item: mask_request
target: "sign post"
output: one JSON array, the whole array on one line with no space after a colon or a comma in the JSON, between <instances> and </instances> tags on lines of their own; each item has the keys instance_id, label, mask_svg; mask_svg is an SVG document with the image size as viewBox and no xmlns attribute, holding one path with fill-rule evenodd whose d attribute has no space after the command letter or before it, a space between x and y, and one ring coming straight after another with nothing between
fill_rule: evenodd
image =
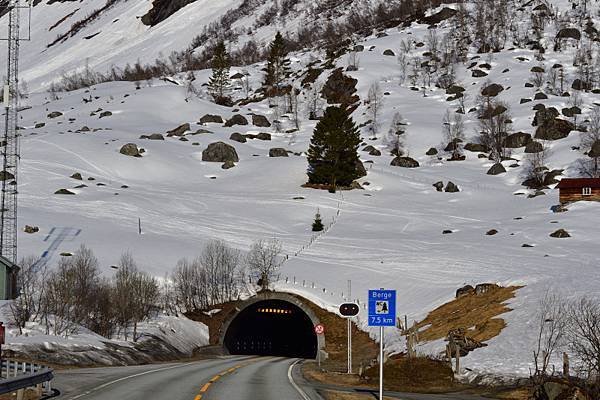
<instances>
[{"instance_id":1,"label":"sign post","mask_svg":"<svg viewBox=\"0 0 600 400\"><path fill-rule=\"evenodd\" d=\"M381 289L379 290L369 290L368 305L368 326L380 327L380 353L379 357L380 371L380 378L379 399L383 400L383 382L384 348L384 327L389 326L395 326L396 322L396 290L389 290Z\"/></svg>"},{"instance_id":2,"label":"sign post","mask_svg":"<svg viewBox=\"0 0 600 400\"><path fill-rule=\"evenodd\" d=\"M314 329L316 335L324 335L325 331L325 329L324 325L320 324L319 324L315 326ZM321 364L321 350L320 350L317 345L317 357L318 365L320 368Z\"/></svg>"}]
</instances>

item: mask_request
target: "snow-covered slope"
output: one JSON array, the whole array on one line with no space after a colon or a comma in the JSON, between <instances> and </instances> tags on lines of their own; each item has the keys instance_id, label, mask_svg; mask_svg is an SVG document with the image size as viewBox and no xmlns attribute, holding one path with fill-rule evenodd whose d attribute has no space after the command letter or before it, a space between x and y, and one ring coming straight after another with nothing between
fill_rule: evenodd
<instances>
[{"instance_id":1,"label":"snow-covered slope","mask_svg":"<svg viewBox=\"0 0 600 400\"><path fill-rule=\"evenodd\" d=\"M217 237L245 251L255 239L278 237L290 257L281 274L317 285L316 290L281 284L283 288L302 292L329 307L339 303L348 279L352 279L354 298L366 299L367 289L383 287L398 289L400 312L415 320L453 297L458 286L486 282L524 285L510 305L515 310L505 315L509 326L485 348L471 353L464 362L466 367L497 372L527 374L534 337L534 316L538 302L549 288L571 296L598 296L598 219L599 203L573 204L566 213L554 214L550 208L559 202L555 190L531 199L523 185L523 149L517 150L505 165L508 173L498 176L485 175L492 162L469 151L465 161L451 162L424 155L430 147L442 147L442 117L448 108L456 109L456 103L449 103L443 90L431 88L424 94L400 84L397 58L382 55L387 48L398 52L401 40L424 41L428 26L413 24L410 28L386 30L387 36L364 38L359 71L347 73L358 79L358 95L365 100L371 84L377 81L385 93L381 127L384 134L398 110L408 122L407 150L422 166L414 169L394 167L381 139L369 140L365 130L364 141L383 150L380 157L360 153L369 175L361 180L365 189L334 194L300 187L306 180L307 157L269 158L269 148L280 146L299 154L306 151L315 123L303 118L300 131L292 135L250 126L194 125L204 113L230 117L234 112L202 98L188 99L185 88L163 80L137 90L131 82L106 83L92 88L93 102L83 103L84 90L61 94L59 100L50 101L46 92L34 93L28 101L32 108L22 112L22 155L20 177L20 224L39 225L41 233L20 235L20 254L41 254L49 248L55 261L60 251L74 251L82 242L94 250L109 273L123 251L131 251L145 270L162 277L183 257L194 257L206 241ZM103 32L91 40L70 40L44 51L43 39L24 48L23 75L37 87L48 84L61 70L82 66L89 57L91 66L101 68L139 58L150 60L168 49L186 47L195 34L189 27L199 23L186 15L211 19L238 2L198 0L154 28L143 26L136 18L148 11L150 3L130 0L120 3L95 22L104 27L118 19L111 30L90 26L80 36ZM487 78L473 78L464 65L457 69L458 80L467 90L467 109L471 107L486 81L502 84L505 90L498 96L510 105L515 131L534 133L532 103L519 104L520 98L533 98L536 89L523 87L535 64L533 50L506 50L496 54L481 55L477 62L489 62L492 67ZM579 132L572 132L568 138L553 142L547 165L552 169L565 169L565 176L575 175L575 161L582 155L570 148L579 145ZM234 145L241 159L235 169L223 170L220 163L201 162L201 151L217 140ZM74 3L34 7L34 18L42 22L32 36L48 38L40 31L59 15L73 12ZM140 140L140 135L165 132L185 122L213 132L160 141ZM312 241L311 223L317 208L332 227L316 241ZM271 132L273 141L250 140L244 144L228 140L232 132L254 133ZM548 52L545 64L562 63L572 75L572 50L561 53ZM265 101L240 108L240 114L259 113L273 120L273 110ZM118 154L122 145L131 142L147 149L141 159ZM462 190L458 193L438 193L432 185L437 181L454 182ZM317 52L293 55L293 69L301 70ZM465 115L467 137L476 136L476 115ZM562 109L568 100L552 95L542 103ZM261 78L261 64L248 68L256 89ZM103 2L75 3L83 16ZM559 240L548 236L560 227L569 231L573 237ZM588 93L584 94L584 114L600 96ZM366 120L364 104L353 114L359 124ZM53 195L60 187L74 190L75 196ZM198 86L208 80L208 70L196 73ZM392 350L403 345L391 331ZM111 111L113 116L99 118L98 108ZM51 120L45 116L54 110L65 115ZM83 182L68 177L77 171L83 175ZM491 228L500 231L496 236L485 235ZM566 10L567 4L562 1L555 4ZM92 131L77 133L85 125ZM284 119L284 132L291 124ZM140 219L143 234L137 234ZM343 57L338 66L347 66ZM71 189L83 183L88 187Z\"/></svg>"}]
</instances>

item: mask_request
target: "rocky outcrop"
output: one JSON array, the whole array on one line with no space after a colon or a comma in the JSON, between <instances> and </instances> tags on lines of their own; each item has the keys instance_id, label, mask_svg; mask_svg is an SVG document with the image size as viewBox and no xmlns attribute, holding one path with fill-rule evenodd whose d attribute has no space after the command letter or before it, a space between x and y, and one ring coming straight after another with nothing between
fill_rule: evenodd
<instances>
[{"instance_id":1,"label":"rocky outcrop","mask_svg":"<svg viewBox=\"0 0 600 400\"><path fill-rule=\"evenodd\" d=\"M359 101L359 97L355 94L357 90L356 87L358 80L348 76L344 75L341 68L334 70L323 87L322 92L323 97L326 99L328 104L340 104L346 107L348 107Z\"/></svg>"},{"instance_id":2,"label":"rocky outcrop","mask_svg":"<svg viewBox=\"0 0 600 400\"><path fill-rule=\"evenodd\" d=\"M203 152L202 155L202 161L211 162L223 162L223 163L227 161L238 162L239 158L236 151L234 147L225 143L221 142L211 143Z\"/></svg>"}]
</instances>

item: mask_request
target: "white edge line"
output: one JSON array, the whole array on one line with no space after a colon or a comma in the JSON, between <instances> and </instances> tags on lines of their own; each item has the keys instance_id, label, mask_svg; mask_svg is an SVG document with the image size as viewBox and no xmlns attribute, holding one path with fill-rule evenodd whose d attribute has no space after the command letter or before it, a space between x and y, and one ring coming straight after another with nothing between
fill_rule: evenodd
<instances>
[{"instance_id":1,"label":"white edge line","mask_svg":"<svg viewBox=\"0 0 600 400\"><path fill-rule=\"evenodd\" d=\"M311 400L309 396L297 385L292 376L292 374L293 368L302 360L298 360L291 364L288 370L288 378L291 384L301 396L304 400Z\"/></svg>"},{"instance_id":2,"label":"white edge line","mask_svg":"<svg viewBox=\"0 0 600 400\"><path fill-rule=\"evenodd\" d=\"M120 378L103 384L73 397L69 398L69 400L74 400L86 396L90 394L98 391L116 383L137 377L157 372L178 368L185 367L194 363L186 363L184 364L180 364L173 366L147 371L140 373Z\"/></svg>"}]
</instances>

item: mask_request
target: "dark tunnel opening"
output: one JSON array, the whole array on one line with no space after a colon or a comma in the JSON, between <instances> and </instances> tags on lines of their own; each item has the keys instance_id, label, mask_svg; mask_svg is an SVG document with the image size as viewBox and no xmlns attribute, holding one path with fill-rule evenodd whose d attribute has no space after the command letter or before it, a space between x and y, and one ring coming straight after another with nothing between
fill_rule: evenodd
<instances>
[{"instance_id":1,"label":"dark tunnel opening","mask_svg":"<svg viewBox=\"0 0 600 400\"><path fill-rule=\"evenodd\" d=\"M311 319L304 311L297 306L282 300L266 300L255 303L240 311L230 324L225 334L224 345L230 354L237 355L263 355L313 359L316 358L318 342Z\"/></svg>"}]
</instances>

